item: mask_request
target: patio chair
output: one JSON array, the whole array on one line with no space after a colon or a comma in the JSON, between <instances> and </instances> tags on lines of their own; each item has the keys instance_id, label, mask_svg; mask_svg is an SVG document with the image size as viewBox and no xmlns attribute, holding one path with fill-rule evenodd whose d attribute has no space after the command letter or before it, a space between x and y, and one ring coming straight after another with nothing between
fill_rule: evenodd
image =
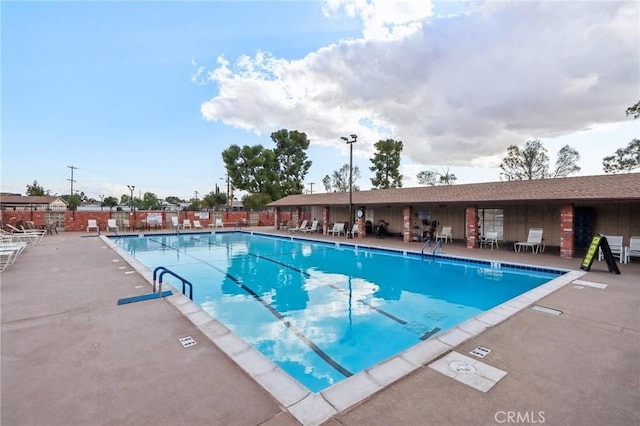
<instances>
[{"instance_id":1,"label":"patio chair","mask_svg":"<svg viewBox=\"0 0 640 426\"><path fill-rule=\"evenodd\" d=\"M623 236L606 235L602 235L604 238L605 236L611 252L614 256L619 258L620 263L625 263L626 259L624 252L623 241ZM599 261L603 260L604 256L601 247L598 250L598 259Z\"/></svg>"},{"instance_id":2,"label":"patio chair","mask_svg":"<svg viewBox=\"0 0 640 426\"><path fill-rule=\"evenodd\" d=\"M178 219L178 217L174 216L171 217L172 227L177 230L181 229L180 228L180 225Z\"/></svg>"},{"instance_id":3,"label":"patio chair","mask_svg":"<svg viewBox=\"0 0 640 426\"><path fill-rule=\"evenodd\" d=\"M519 252L523 249L531 248L533 254L537 254L544 251L543 240L543 228L530 228L529 230L528 237L526 242L514 242L514 251Z\"/></svg>"},{"instance_id":4,"label":"patio chair","mask_svg":"<svg viewBox=\"0 0 640 426\"><path fill-rule=\"evenodd\" d=\"M303 220L299 227L289 228L289 232L301 232L302 229L306 229L308 220L307 222L306 218L305 220Z\"/></svg>"},{"instance_id":5,"label":"patio chair","mask_svg":"<svg viewBox=\"0 0 640 426\"><path fill-rule=\"evenodd\" d=\"M193 223L193 228L196 229L203 229L203 227L199 220L194 220Z\"/></svg>"},{"instance_id":6,"label":"patio chair","mask_svg":"<svg viewBox=\"0 0 640 426\"><path fill-rule=\"evenodd\" d=\"M90 232L91 229L94 229L95 231L99 231L99 226L98 228L97 220L93 219L88 219L88 223L86 229L87 232Z\"/></svg>"},{"instance_id":7,"label":"patio chair","mask_svg":"<svg viewBox=\"0 0 640 426\"><path fill-rule=\"evenodd\" d=\"M116 219L109 219L108 218L106 231L109 232L109 231L118 232L119 229L116 222Z\"/></svg>"},{"instance_id":8,"label":"patio chair","mask_svg":"<svg viewBox=\"0 0 640 426\"><path fill-rule=\"evenodd\" d=\"M192 229L192 225L190 220L188 219L184 219L182 225L183 229L188 229L186 228Z\"/></svg>"},{"instance_id":9,"label":"patio chair","mask_svg":"<svg viewBox=\"0 0 640 426\"><path fill-rule=\"evenodd\" d=\"M217 218L215 221L215 228L224 228L224 224L221 218Z\"/></svg>"},{"instance_id":10,"label":"patio chair","mask_svg":"<svg viewBox=\"0 0 640 426\"><path fill-rule=\"evenodd\" d=\"M450 226L443 226L441 232L436 232L435 238L437 242L439 240L444 240L444 243L451 242L452 240L452 227Z\"/></svg>"},{"instance_id":11,"label":"patio chair","mask_svg":"<svg viewBox=\"0 0 640 426\"><path fill-rule=\"evenodd\" d=\"M318 220L313 220L311 226L307 228L301 230L301 232L306 233L317 232L318 228Z\"/></svg>"},{"instance_id":12,"label":"patio chair","mask_svg":"<svg viewBox=\"0 0 640 426\"><path fill-rule=\"evenodd\" d=\"M640 236L634 236L630 237L630 243L626 250L625 259L626 263L629 263L631 257L640 257Z\"/></svg>"},{"instance_id":13,"label":"patio chair","mask_svg":"<svg viewBox=\"0 0 640 426\"><path fill-rule=\"evenodd\" d=\"M335 223L332 229L328 230L328 233L334 236L337 235L339 236L340 235L344 233L345 233L345 224L343 223Z\"/></svg>"},{"instance_id":14,"label":"patio chair","mask_svg":"<svg viewBox=\"0 0 640 426\"><path fill-rule=\"evenodd\" d=\"M354 223L350 231L348 231L348 235L352 236L351 237L351 238L355 238L355 234L356 236L359 232L358 225L358 223Z\"/></svg>"},{"instance_id":15,"label":"patio chair","mask_svg":"<svg viewBox=\"0 0 640 426\"><path fill-rule=\"evenodd\" d=\"M485 247L489 247L493 250L495 245L495 249L499 249L498 240L498 232L494 231L487 231L485 234L484 238L481 239L481 248Z\"/></svg>"}]
</instances>

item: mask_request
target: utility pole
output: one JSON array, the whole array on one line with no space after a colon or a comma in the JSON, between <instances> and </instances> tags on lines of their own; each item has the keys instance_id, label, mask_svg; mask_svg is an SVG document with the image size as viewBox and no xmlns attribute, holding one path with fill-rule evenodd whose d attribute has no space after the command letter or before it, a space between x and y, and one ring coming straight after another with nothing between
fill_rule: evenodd
<instances>
[{"instance_id":1,"label":"utility pole","mask_svg":"<svg viewBox=\"0 0 640 426\"><path fill-rule=\"evenodd\" d=\"M310 194L313 194L313 187L314 183L312 181L310 184L309 182L310 188Z\"/></svg>"},{"instance_id":2,"label":"utility pole","mask_svg":"<svg viewBox=\"0 0 640 426\"><path fill-rule=\"evenodd\" d=\"M195 200L197 203L198 199L198 191L194 191L195 195Z\"/></svg>"},{"instance_id":3,"label":"utility pole","mask_svg":"<svg viewBox=\"0 0 640 426\"><path fill-rule=\"evenodd\" d=\"M69 180L71 185L70 190L70 195L73 195L73 185L75 181L73 178L74 170L78 168L77 167L71 166L66 166L71 169L71 178L66 180Z\"/></svg>"}]
</instances>

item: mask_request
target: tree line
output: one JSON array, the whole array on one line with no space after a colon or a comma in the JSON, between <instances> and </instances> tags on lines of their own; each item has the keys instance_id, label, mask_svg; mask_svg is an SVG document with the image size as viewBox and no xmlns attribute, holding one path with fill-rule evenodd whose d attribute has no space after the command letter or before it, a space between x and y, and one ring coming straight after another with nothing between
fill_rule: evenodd
<instances>
[{"instance_id":1,"label":"tree line","mask_svg":"<svg viewBox=\"0 0 640 426\"><path fill-rule=\"evenodd\" d=\"M270 134L274 147L266 148L260 144L240 146L232 144L221 153L232 188L245 191L249 194L242 199L245 209L260 209L270 202L289 195L303 193L305 178L312 164L307 155L310 141L305 133L297 130L282 129ZM510 145L500 164L502 180L523 180L565 177L581 170L577 164L581 155L567 144L559 150L554 168L550 166L548 153L539 139L532 139L525 142L524 146ZM403 176L399 173L403 142L387 138L374 143L375 151L369 169L373 174L371 179L372 189L401 188ZM640 167L640 139L635 138L624 148L619 148L614 155L603 158L603 172L608 173L630 172ZM353 167L349 183L349 164L345 164L325 177L322 182L326 192L348 192L350 185L355 192L361 189L356 182L361 176L358 166ZM141 199L122 194L120 200L110 196L101 200L101 206L133 205L137 209L155 209L161 206L156 194L147 191ZM453 185L458 178L446 168L441 170L434 169L421 171L416 176L420 185ZM190 210L199 210L203 208L217 208L231 202L224 193L220 193L216 184L216 189L200 199L196 197L188 201ZM97 201L88 198L82 193L61 196L73 208L83 201ZM27 185L26 195L49 195L35 180L32 185ZM640 118L640 101L626 110L626 115L636 119ZM187 202L177 197L166 197L166 203L179 204Z\"/></svg>"}]
</instances>

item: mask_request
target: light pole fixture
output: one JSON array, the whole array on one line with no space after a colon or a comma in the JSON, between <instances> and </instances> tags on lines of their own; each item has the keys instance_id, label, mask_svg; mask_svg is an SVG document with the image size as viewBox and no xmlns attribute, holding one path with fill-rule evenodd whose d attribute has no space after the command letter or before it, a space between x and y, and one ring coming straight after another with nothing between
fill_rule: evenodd
<instances>
[{"instance_id":1,"label":"light pole fixture","mask_svg":"<svg viewBox=\"0 0 640 426\"><path fill-rule=\"evenodd\" d=\"M133 212L133 193L135 189L135 185L127 185L130 191L130 211Z\"/></svg>"},{"instance_id":2,"label":"light pole fixture","mask_svg":"<svg viewBox=\"0 0 640 426\"><path fill-rule=\"evenodd\" d=\"M352 228L353 214L352 191L352 180L353 168L352 163L353 143L357 142L357 134L350 134L351 140L346 137L342 137L340 138L349 145L350 149L349 175L349 230L353 229Z\"/></svg>"}]
</instances>

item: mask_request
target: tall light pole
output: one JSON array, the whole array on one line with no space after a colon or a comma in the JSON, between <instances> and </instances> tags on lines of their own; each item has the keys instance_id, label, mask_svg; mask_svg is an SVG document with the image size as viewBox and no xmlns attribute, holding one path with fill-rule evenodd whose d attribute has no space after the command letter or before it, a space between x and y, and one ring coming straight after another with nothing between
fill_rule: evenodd
<instances>
[{"instance_id":1,"label":"tall light pole","mask_svg":"<svg viewBox=\"0 0 640 426\"><path fill-rule=\"evenodd\" d=\"M133 212L133 193L135 189L135 185L127 185L130 191L130 211Z\"/></svg>"},{"instance_id":2,"label":"tall light pole","mask_svg":"<svg viewBox=\"0 0 640 426\"><path fill-rule=\"evenodd\" d=\"M352 193L352 176L353 168L352 163L353 143L357 142L357 134L350 134L351 140L346 137L342 137L340 138L349 145L350 149L349 177L349 230L351 230L353 218Z\"/></svg>"}]
</instances>

